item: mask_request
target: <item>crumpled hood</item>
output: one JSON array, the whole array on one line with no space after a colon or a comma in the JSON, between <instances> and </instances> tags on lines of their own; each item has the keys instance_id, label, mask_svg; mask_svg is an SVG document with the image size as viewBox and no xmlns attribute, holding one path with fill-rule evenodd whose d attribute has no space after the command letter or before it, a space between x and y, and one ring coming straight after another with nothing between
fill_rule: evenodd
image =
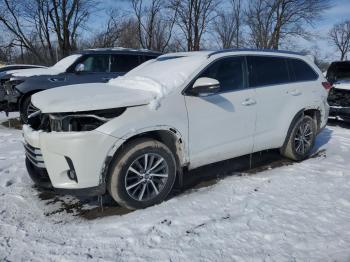
<instances>
[{"instance_id":1,"label":"crumpled hood","mask_svg":"<svg viewBox=\"0 0 350 262\"><path fill-rule=\"evenodd\" d=\"M350 90L350 81L340 81L335 83L334 83L333 87L337 89L339 89Z\"/></svg>"},{"instance_id":2,"label":"crumpled hood","mask_svg":"<svg viewBox=\"0 0 350 262\"><path fill-rule=\"evenodd\" d=\"M155 99L157 95L155 92L129 88L101 83L93 83L91 84L84 84L65 86L47 90L36 94L32 96L32 104L36 107L41 110L42 113L53 113L76 112L88 111L133 106L150 104L148 103Z\"/></svg>"}]
</instances>

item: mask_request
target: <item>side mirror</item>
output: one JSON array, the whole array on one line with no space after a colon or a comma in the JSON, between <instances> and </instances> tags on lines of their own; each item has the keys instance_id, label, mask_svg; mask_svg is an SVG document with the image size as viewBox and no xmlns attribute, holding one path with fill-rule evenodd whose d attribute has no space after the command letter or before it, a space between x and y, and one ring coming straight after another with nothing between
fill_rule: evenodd
<instances>
[{"instance_id":1,"label":"side mirror","mask_svg":"<svg viewBox=\"0 0 350 262\"><path fill-rule=\"evenodd\" d=\"M75 68L75 72L78 73L82 72L86 69L85 68L84 64L80 63L78 64L77 64Z\"/></svg>"},{"instance_id":2,"label":"side mirror","mask_svg":"<svg viewBox=\"0 0 350 262\"><path fill-rule=\"evenodd\" d=\"M196 80L192 87L192 92L201 96L206 96L218 93L220 90L220 84L218 80L212 78L202 77Z\"/></svg>"}]
</instances>

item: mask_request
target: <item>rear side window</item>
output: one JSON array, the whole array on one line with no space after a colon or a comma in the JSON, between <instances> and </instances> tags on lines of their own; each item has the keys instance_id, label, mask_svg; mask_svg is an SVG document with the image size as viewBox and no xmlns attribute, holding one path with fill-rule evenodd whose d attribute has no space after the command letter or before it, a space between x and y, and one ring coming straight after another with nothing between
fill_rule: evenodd
<instances>
[{"instance_id":1,"label":"rear side window","mask_svg":"<svg viewBox=\"0 0 350 262\"><path fill-rule=\"evenodd\" d=\"M208 67L199 77L206 77L215 79L219 81L221 91L225 92L230 91L242 89L244 88L243 67L244 69L243 58L241 57L229 57L227 58L221 59L215 62Z\"/></svg>"},{"instance_id":2,"label":"rear side window","mask_svg":"<svg viewBox=\"0 0 350 262\"><path fill-rule=\"evenodd\" d=\"M146 56L142 56L142 62L144 62L152 59L156 59L158 57L154 56L144 55Z\"/></svg>"},{"instance_id":3,"label":"rear side window","mask_svg":"<svg viewBox=\"0 0 350 262\"><path fill-rule=\"evenodd\" d=\"M310 66L305 62L301 60L297 59L288 59L288 62L290 66L290 70L292 78L292 80L296 82L303 81L308 81L315 80L319 77L318 76Z\"/></svg>"},{"instance_id":4,"label":"rear side window","mask_svg":"<svg viewBox=\"0 0 350 262\"><path fill-rule=\"evenodd\" d=\"M136 67L140 64L139 57L140 56L134 55L112 55L111 58L111 72L127 72Z\"/></svg>"},{"instance_id":5,"label":"rear side window","mask_svg":"<svg viewBox=\"0 0 350 262\"><path fill-rule=\"evenodd\" d=\"M261 86L270 85L282 84L290 82L290 79L287 64L285 59L277 57L257 56L248 56L247 58L249 74L249 87L257 87Z\"/></svg>"}]
</instances>

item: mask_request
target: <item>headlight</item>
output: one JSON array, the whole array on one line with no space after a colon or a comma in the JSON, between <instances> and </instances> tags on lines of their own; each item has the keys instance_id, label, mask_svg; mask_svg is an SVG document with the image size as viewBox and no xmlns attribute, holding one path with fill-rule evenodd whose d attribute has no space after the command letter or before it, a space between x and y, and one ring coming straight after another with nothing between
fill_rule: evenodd
<instances>
[{"instance_id":1,"label":"headlight","mask_svg":"<svg viewBox=\"0 0 350 262\"><path fill-rule=\"evenodd\" d=\"M121 115L127 108L118 108L116 109L111 109L91 111L87 112L69 113L53 114L49 114L50 128L51 131L62 132L72 132L87 131L91 131L97 128L112 119Z\"/></svg>"}]
</instances>

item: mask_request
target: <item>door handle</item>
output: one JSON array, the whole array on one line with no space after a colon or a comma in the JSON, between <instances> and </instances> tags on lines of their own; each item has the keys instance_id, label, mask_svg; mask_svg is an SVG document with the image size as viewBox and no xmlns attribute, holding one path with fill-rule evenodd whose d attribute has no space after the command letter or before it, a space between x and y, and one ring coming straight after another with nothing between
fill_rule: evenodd
<instances>
[{"instance_id":1,"label":"door handle","mask_svg":"<svg viewBox=\"0 0 350 262\"><path fill-rule=\"evenodd\" d=\"M242 105L246 106L255 105L256 103L256 101L255 100L251 98L249 98L245 99L242 103Z\"/></svg>"},{"instance_id":2,"label":"door handle","mask_svg":"<svg viewBox=\"0 0 350 262\"><path fill-rule=\"evenodd\" d=\"M302 94L302 92L297 89L293 89L295 90L291 90L287 91L287 93L294 96L298 96Z\"/></svg>"}]
</instances>

